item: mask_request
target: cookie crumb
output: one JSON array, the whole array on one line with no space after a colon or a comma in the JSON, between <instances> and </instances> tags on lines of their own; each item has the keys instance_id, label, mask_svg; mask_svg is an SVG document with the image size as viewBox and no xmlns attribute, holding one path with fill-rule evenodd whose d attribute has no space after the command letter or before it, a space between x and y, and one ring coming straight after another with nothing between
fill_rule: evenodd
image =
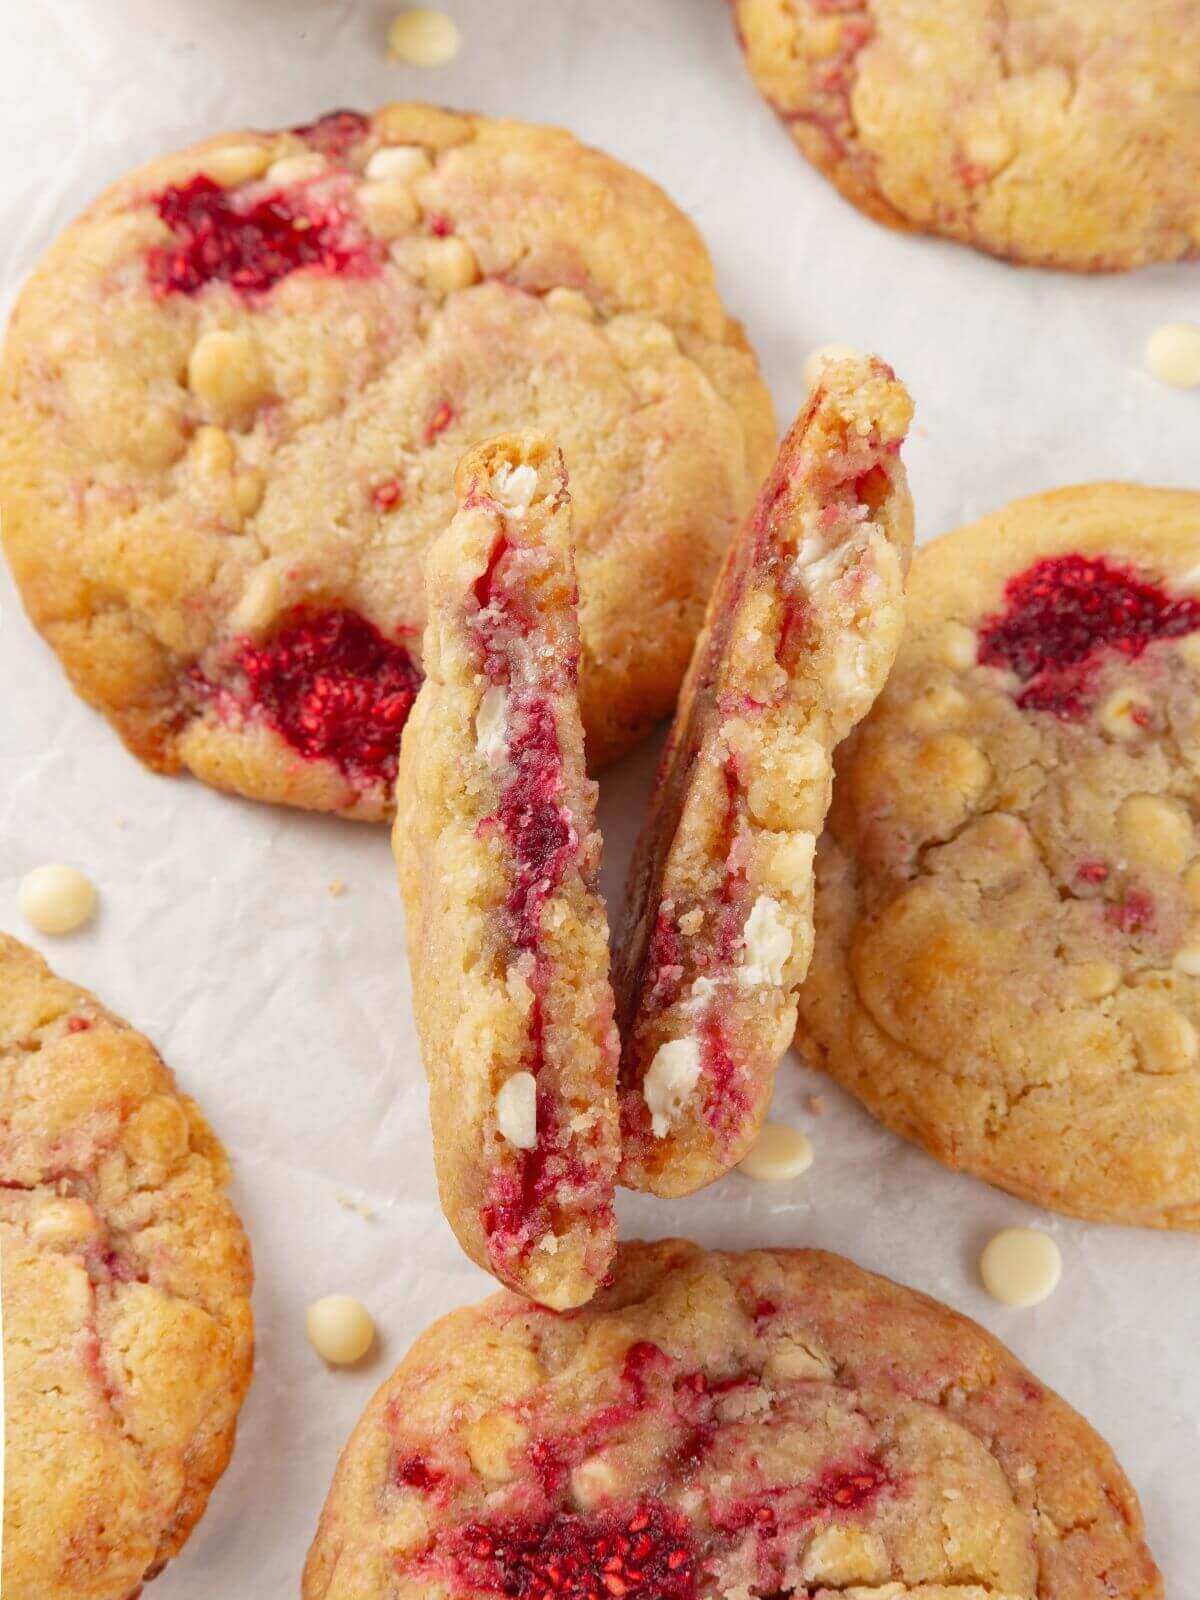
<instances>
[{"instance_id":1,"label":"cookie crumb","mask_svg":"<svg viewBox=\"0 0 1200 1600\"><path fill-rule=\"evenodd\" d=\"M771 1182L784 1181L797 1177L807 1171L812 1164L814 1156L812 1143L804 1132L787 1124L767 1121L763 1126L753 1146L738 1165L739 1170L752 1179Z\"/></svg>"},{"instance_id":2,"label":"cookie crumb","mask_svg":"<svg viewBox=\"0 0 1200 1600\"><path fill-rule=\"evenodd\" d=\"M807 1108L812 1115L816 1116L820 1116L824 1114L826 1108L826 1104L823 1097L816 1094L812 1094L807 1097Z\"/></svg>"},{"instance_id":3,"label":"cookie crumb","mask_svg":"<svg viewBox=\"0 0 1200 1600\"><path fill-rule=\"evenodd\" d=\"M328 883L328 892L331 897L338 898L344 896L347 891L347 886L344 880L340 878L335 878Z\"/></svg>"},{"instance_id":4,"label":"cookie crumb","mask_svg":"<svg viewBox=\"0 0 1200 1600\"><path fill-rule=\"evenodd\" d=\"M47 864L32 870L24 877L19 892L19 905L22 916L39 932L52 935L63 935L76 931L93 916L97 898L96 889L89 879L77 869L61 864Z\"/></svg>"},{"instance_id":5,"label":"cookie crumb","mask_svg":"<svg viewBox=\"0 0 1200 1600\"><path fill-rule=\"evenodd\" d=\"M319 1356L331 1365L349 1365L361 1359L371 1347L375 1337L375 1326L369 1312L361 1302L349 1295L335 1294L321 1298L309 1305L306 1314L306 1327L309 1339Z\"/></svg>"},{"instance_id":6,"label":"cookie crumb","mask_svg":"<svg viewBox=\"0 0 1200 1600\"><path fill-rule=\"evenodd\" d=\"M344 1209L351 1211L365 1220L374 1220L377 1214L374 1208L364 1199L345 1191L339 1191L335 1197L338 1204Z\"/></svg>"},{"instance_id":7,"label":"cookie crumb","mask_svg":"<svg viewBox=\"0 0 1200 1600\"><path fill-rule=\"evenodd\" d=\"M1146 365L1151 374L1162 382L1176 388L1188 389L1200 386L1200 324L1177 322L1162 325L1151 334L1146 343L1144 355Z\"/></svg>"},{"instance_id":8,"label":"cookie crumb","mask_svg":"<svg viewBox=\"0 0 1200 1600\"><path fill-rule=\"evenodd\" d=\"M816 387L824 368L829 362L859 358L862 354L853 347L840 343L826 343L813 349L805 360L802 371L805 384L808 389Z\"/></svg>"},{"instance_id":9,"label":"cookie crumb","mask_svg":"<svg viewBox=\"0 0 1200 1600\"><path fill-rule=\"evenodd\" d=\"M458 55L462 43L459 29L451 17L433 8L416 7L406 9L394 18L388 30L388 60L417 66L432 67L446 65Z\"/></svg>"},{"instance_id":10,"label":"cookie crumb","mask_svg":"<svg viewBox=\"0 0 1200 1600\"><path fill-rule=\"evenodd\" d=\"M1002 1230L989 1241L980 1258L980 1272L985 1288L1000 1303L1016 1307L1030 1307L1046 1299L1056 1287L1061 1277L1062 1261L1058 1245L1050 1235L1036 1229L1016 1227Z\"/></svg>"}]
</instances>

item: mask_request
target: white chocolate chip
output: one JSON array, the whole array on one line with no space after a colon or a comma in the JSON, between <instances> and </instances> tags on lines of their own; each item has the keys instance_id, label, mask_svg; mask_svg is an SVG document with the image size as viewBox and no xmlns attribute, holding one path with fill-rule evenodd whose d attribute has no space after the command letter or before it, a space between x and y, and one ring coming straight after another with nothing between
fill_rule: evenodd
<instances>
[{"instance_id":1,"label":"white chocolate chip","mask_svg":"<svg viewBox=\"0 0 1200 1600\"><path fill-rule=\"evenodd\" d=\"M550 309L574 316L583 320L594 321L597 316L596 309L588 297L581 292L563 287L555 287L547 292L543 298L545 303Z\"/></svg>"},{"instance_id":2,"label":"white chocolate chip","mask_svg":"<svg viewBox=\"0 0 1200 1600\"><path fill-rule=\"evenodd\" d=\"M501 685L489 685L482 695L475 719L476 749L479 756L490 765L504 760L507 750L508 720L508 698L506 690Z\"/></svg>"},{"instance_id":3,"label":"white chocolate chip","mask_svg":"<svg viewBox=\"0 0 1200 1600\"><path fill-rule=\"evenodd\" d=\"M1159 1006L1132 1020L1141 1066L1147 1072L1169 1075L1186 1071L1194 1064L1200 1051L1200 1036L1191 1021L1173 1007Z\"/></svg>"},{"instance_id":4,"label":"white chocolate chip","mask_svg":"<svg viewBox=\"0 0 1200 1600\"><path fill-rule=\"evenodd\" d=\"M265 175L268 182L281 187L303 183L323 175L328 169L326 158L316 152L309 153L287 156L273 162L267 170Z\"/></svg>"},{"instance_id":5,"label":"white chocolate chip","mask_svg":"<svg viewBox=\"0 0 1200 1600\"><path fill-rule=\"evenodd\" d=\"M651 1114L652 1130L656 1138L664 1138L672 1125L678 1118L696 1086L701 1072L701 1055L699 1042L689 1036L666 1042L658 1048L643 1081L643 1095Z\"/></svg>"},{"instance_id":6,"label":"white chocolate chip","mask_svg":"<svg viewBox=\"0 0 1200 1600\"><path fill-rule=\"evenodd\" d=\"M368 231L375 237L387 240L398 238L411 231L420 219L420 208L412 192L404 183L391 180L366 182L358 189L358 199Z\"/></svg>"},{"instance_id":7,"label":"white chocolate chip","mask_svg":"<svg viewBox=\"0 0 1200 1600\"><path fill-rule=\"evenodd\" d=\"M58 1247L71 1244L82 1244L94 1237L100 1230L99 1220L89 1205L81 1199L61 1198L46 1201L35 1213L31 1227L32 1238L39 1244Z\"/></svg>"},{"instance_id":8,"label":"white chocolate chip","mask_svg":"<svg viewBox=\"0 0 1200 1600\"><path fill-rule=\"evenodd\" d=\"M805 1173L812 1164L814 1154L812 1143L805 1133L789 1125L776 1122L767 1122L763 1126L753 1146L738 1165L740 1171L750 1178L766 1182L786 1181Z\"/></svg>"},{"instance_id":9,"label":"white chocolate chip","mask_svg":"<svg viewBox=\"0 0 1200 1600\"><path fill-rule=\"evenodd\" d=\"M1054 1291L1061 1277L1062 1259L1058 1245L1050 1235L1033 1228L1015 1227L1002 1230L989 1241L981 1256L980 1271L984 1286L997 1301L1014 1307L1027 1307L1040 1303Z\"/></svg>"},{"instance_id":10,"label":"white chocolate chip","mask_svg":"<svg viewBox=\"0 0 1200 1600\"><path fill-rule=\"evenodd\" d=\"M222 418L237 418L252 409L268 392L269 382L265 366L256 341L245 331L214 329L205 333L198 339L189 356L187 371L188 385L194 394Z\"/></svg>"},{"instance_id":11,"label":"white chocolate chip","mask_svg":"<svg viewBox=\"0 0 1200 1600\"><path fill-rule=\"evenodd\" d=\"M249 516L256 512L261 504L265 491L265 477L258 469L249 468L237 473L234 480L234 497L238 510L245 516Z\"/></svg>"},{"instance_id":12,"label":"white chocolate chip","mask_svg":"<svg viewBox=\"0 0 1200 1600\"><path fill-rule=\"evenodd\" d=\"M970 628L958 622L950 622L943 629L940 642L939 654L945 665L956 671L966 671L976 664L978 655L978 641L976 633Z\"/></svg>"},{"instance_id":13,"label":"white chocolate chip","mask_svg":"<svg viewBox=\"0 0 1200 1600\"><path fill-rule=\"evenodd\" d=\"M1162 325L1150 335L1145 348L1145 361L1150 372L1161 381L1171 386L1186 389L1200 386L1200 324L1178 322Z\"/></svg>"},{"instance_id":14,"label":"white chocolate chip","mask_svg":"<svg viewBox=\"0 0 1200 1600\"><path fill-rule=\"evenodd\" d=\"M795 1337L784 1336L773 1340L763 1365L763 1377L770 1381L827 1380L835 1375L833 1364Z\"/></svg>"},{"instance_id":15,"label":"white chocolate chip","mask_svg":"<svg viewBox=\"0 0 1200 1600\"><path fill-rule=\"evenodd\" d=\"M1152 707L1142 694L1130 687L1122 687L1113 691L1100 706L1098 716L1101 729L1111 737L1121 741L1132 741L1143 734L1149 722Z\"/></svg>"},{"instance_id":16,"label":"white chocolate chip","mask_svg":"<svg viewBox=\"0 0 1200 1600\"><path fill-rule=\"evenodd\" d=\"M282 570L274 561L265 561L251 574L241 597L229 616L229 626L234 634L257 634L263 631L278 615L284 604L284 586Z\"/></svg>"},{"instance_id":17,"label":"white chocolate chip","mask_svg":"<svg viewBox=\"0 0 1200 1600\"><path fill-rule=\"evenodd\" d=\"M271 155L269 147L262 145L231 145L214 150L204 157L202 171L222 187L231 188L262 175L270 165Z\"/></svg>"},{"instance_id":18,"label":"white chocolate chip","mask_svg":"<svg viewBox=\"0 0 1200 1600\"><path fill-rule=\"evenodd\" d=\"M433 8L415 7L401 12L392 22L388 31L388 55L391 60L417 66L435 67L447 64L455 58L460 48L460 33L454 21L444 13Z\"/></svg>"},{"instance_id":19,"label":"white chocolate chip","mask_svg":"<svg viewBox=\"0 0 1200 1600\"><path fill-rule=\"evenodd\" d=\"M19 907L22 915L39 933L61 935L73 932L85 924L93 914L97 899L95 887L85 875L73 867L61 864L48 864L34 869L25 876L19 889Z\"/></svg>"},{"instance_id":20,"label":"white chocolate chip","mask_svg":"<svg viewBox=\"0 0 1200 1600\"><path fill-rule=\"evenodd\" d=\"M526 1070L510 1075L496 1094L496 1114L497 1126L502 1136L516 1148L526 1150L536 1148L538 1140L537 1129L537 1089L535 1076Z\"/></svg>"},{"instance_id":21,"label":"white chocolate chip","mask_svg":"<svg viewBox=\"0 0 1200 1600\"><path fill-rule=\"evenodd\" d=\"M833 1523L815 1532L805 1551L800 1571L805 1584L829 1585L843 1589L849 1584L865 1584L881 1582L887 1578L891 1566L886 1546L878 1535L852 1525Z\"/></svg>"},{"instance_id":22,"label":"white chocolate chip","mask_svg":"<svg viewBox=\"0 0 1200 1600\"><path fill-rule=\"evenodd\" d=\"M946 684L933 684L909 701L902 714L905 722L914 732L929 733L961 723L966 717L971 703L961 690Z\"/></svg>"},{"instance_id":23,"label":"white chocolate chip","mask_svg":"<svg viewBox=\"0 0 1200 1600\"><path fill-rule=\"evenodd\" d=\"M387 180L407 183L414 181L429 172L432 168L430 157L424 149L415 145L389 145L376 150L367 161L364 171L365 178L372 180Z\"/></svg>"},{"instance_id":24,"label":"white chocolate chip","mask_svg":"<svg viewBox=\"0 0 1200 1600\"><path fill-rule=\"evenodd\" d=\"M792 953L792 931L777 902L768 895L759 895L745 923L743 959L739 972L740 981L747 985L778 985L782 982L784 968Z\"/></svg>"},{"instance_id":25,"label":"white chocolate chip","mask_svg":"<svg viewBox=\"0 0 1200 1600\"><path fill-rule=\"evenodd\" d=\"M619 1487L619 1478L612 1462L601 1455L594 1455L584 1459L571 1473L570 1484L572 1499L581 1510L589 1510L601 1502L612 1498Z\"/></svg>"},{"instance_id":26,"label":"white chocolate chip","mask_svg":"<svg viewBox=\"0 0 1200 1600\"><path fill-rule=\"evenodd\" d=\"M462 1437L469 1458L476 1473L492 1482L505 1482L513 1477L512 1458L528 1439L528 1429L515 1417L505 1412L494 1412L479 1418L464 1427Z\"/></svg>"},{"instance_id":27,"label":"white chocolate chip","mask_svg":"<svg viewBox=\"0 0 1200 1600\"><path fill-rule=\"evenodd\" d=\"M1120 985L1121 977L1120 969L1112 962L1104 959L1076 964L1071 971L1072 988L1079 997L1086 1000L1099 1000L1112 995Z\"/></svg>"},{"instance_id":28,"label":"white chocolate chip","mask_svg":"<svg viewBox=\"0 0 1200 1600\"><path fill-rule=\"evenodd\" d=\"M1190 816L1182 805L1151 794L1135 794L1126 798L1118 808L1116 822L1118 836L1128 858L1173 874L1180 872L1195 853L1195 841Z\"/></svg>"},{"instance_id":29,"label":"white chocolate chip","mask_svg":"<svg viewBox=\"0 0 1200 1600\"><path fill-rule=\"evenodd\" d=\"M393 256L403 268L411 272L427 287L437 293L445 294L468 287L480 279L480 270L473 251L464 239L455 234L444 237L417 238L400 242L392 247Z\"/></svg>"},{"instance_id":30,"label":"white chocolate chip","mask_svg":"<svg viewBox=\"0 0 1200 1600\"><path fill-rule=\"evenodd\" d=\"M821 345L813 349L804 362L803 375L806 386L811 390L819 382L825 366L830 362L860 358L861 352L853 347L836 342Z\"/></svg>"},{"instance_id":31,"label":"white chocolate chip","mask_svg":"<svg viewBox=\"0 0 1200 1600\"><path fill-rule=\"evenodd\" d=\"M1172 962L1175 970L1189 977L1200 977L1200 927L1192 926L1188 939L1176 952Z\"/></svg>"},{"instance_id":32,"label":"white chocolate chip","mask_svg":"<svg viewBox=\"0 0 1200 1600\"><path fill-rule=\"evenodd\" d=\"M536 469L528 464L523 464L513 467L506 463L498 467L492 475L492 487L494 495L507 509L520 513L527 511L537 490L538 479Z\"/></svg>"},{"instance_id":33,"label":"white chocolate chip","mask_svg":"<svg viewBox=\"0 0 1200 1600\"><path fill-rule=\"evenodd\" d=\"M311 1303L306 1312L306 1332L318 1356L332 1365L350 1365L361 1359L371 1347L375 1336L374 1322L365 1306L355 1298L344 1294L333 1294Z\"/></svg>"}]
</instances>

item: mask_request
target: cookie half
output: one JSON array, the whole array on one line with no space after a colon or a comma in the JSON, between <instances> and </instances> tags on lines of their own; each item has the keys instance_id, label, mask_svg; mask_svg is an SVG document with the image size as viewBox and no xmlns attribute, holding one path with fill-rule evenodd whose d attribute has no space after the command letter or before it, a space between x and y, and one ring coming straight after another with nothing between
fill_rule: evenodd
<instances>
[{"instance_id":1,"label":"cookie half","mask_svg":"<svg viewBox=\"0 0 1200 1600\"><path fill-rule=\"evenodd\" d=\"M913 536L911 500L899 451L913 410L907 392L882 361L862 357L826 366L727 558L693 657L631 869L615 974L623 1047L620 1081L624 1183L665 1195L685 1194L716 1178L747 1153L769 1104L776 1065L795 1031L796 990L807 969L812 946L813 847L828 808L832 749L871 706L894 659L903 623L903 584Z\"/></svg>"},{"instance_id":2,"label":"cookie half","mask_svg":"<svg viewBox=\"0 0 1200 1600\"><path fill-rule=\"evenodd\" d=\"M2 1589L7 1600L128 1600L182 1548L228 1461L252 1366L251 1265L247 1240L227 1198L227 1159L193 1102L178 1093L170 1073L148 1041L82 990L55 976L32 950L0 934L0 1248L2 1252L6 1451Z\"/></svg>"},{"instance_id":3,"label":"cookie half","mask_svg":"<svg viewBox=\"0 0 1200 1600\"><path fill-rule=\"evenodd\" d=\"M422 1337L372 1401L344 1451L304 1573L304 1600L560 1595L573 1600L716 1600L717 1596L790 1594L825 1600L1065 1600L1104 1594L1147 1600L1162 1594L1135 1495L1103 1440L981 1328L934 1301L816 1250L709 1254L683 1241L622 1245L610 1284L584 1310L559 1318L506 1294L446 1317Z\"/></svg>"},{"instance_id":4,"label":"cookie half","mask_svg":"<svg viewBox=\"0 0 1200 1600\"><path fill-rule=\"evenodd\" d=\"M710 258L696 230L653 183L559 131L400 103L366 116L344 111L285 133L233 133L157 161L116 183L54 245L19 298L0 375L0 489L5 547L27 608L83 697L104 713L143 762L258 798L373 819L390 813L398 734L421 680L422 557L453 512L453 468L469 444L513 426L544 427L567 451L574 473L583 647L580 690L593 764L616 756L672 708L720 559L775 445L772 408L752 353L717 297Z\"/></svg>"},{"instance_id":5,"label":"cookie half","mask_svg":"<svg viewBox=\"0 0 1200 1600\"><path fill-rule=\"evenodd\" d=\"M919 551L909 578L907 631L894 671L874 711L839 754L831 824L818 852L815 955L800 1001L800 1046L890 1126L940 1158L1032 1201L1083 1217L1161 1227L1200 1227L1200 837L1195 826L1200 791L1200 494L1100 483L1024 499Z\"/></svg>"},{"instance_id":6,"label":"cookie half","mask_svg":"<svg viewBox=\"0 0 1200 1600\"><path fill-rule=\"evenodd\" d=\"M608 1269L615 1244L613 1196L617 1158L616 1068L619 1053L608 974L608 927L597 884L602 842L595 825L595 786L586 776L577 690L580 650L570 504L561 455L543 436L530 433L500 437L467 453L457 471L461 509L428 558L427 677L403 736L393 842L405 904L415 1011L429 1088L442 1207L467 1254L512 1287L559 1310L588 1300Z\"/></svg>"},{"instance_id":7,"label":"cookie half","mask_svg":"<svg viewBox=\"0 0 1200 1600\"><path fill-rule=\"evenodd\" d=\"M1200 5L1194 0L1030 0L1017 8L971 0L730 0L751 75L804 154L860 209L881 222L949 237L1014 261L1084 271L1121 270L1200 254Z\"/></svg>"}]
</instances>

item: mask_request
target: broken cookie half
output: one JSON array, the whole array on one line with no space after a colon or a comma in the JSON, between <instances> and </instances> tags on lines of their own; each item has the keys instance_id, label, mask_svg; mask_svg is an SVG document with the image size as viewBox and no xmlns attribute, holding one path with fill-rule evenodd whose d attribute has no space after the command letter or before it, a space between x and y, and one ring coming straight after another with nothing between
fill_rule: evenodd
<instances>
[{"instance_id":1,"label":"broken cookie half","mask_svg":"<svg viewBox=\"0 0 1200 1600\"><path fill-rule=\"evenodd\" d=\"M394 848L405 905L416 1017L429 1086L442 1207L468 1256L513 1288L557 1310L587 1301L608 1270L615 1246L613 1196L618 1157L616 1074L619 1051L608 972L608 928L596 883L601 847L594 820L595 788L586 775L577 689L580 650L570 505L561 455L543 436L530 433L503 436L470 450L456 472L459 511L428 557L424 683L405 729L399 766Z\"/></svg>"},{"instance_id":2,"label":"broken cookie half","mask_svg":"<svg viewBox=\"0 0 1200 1600\"><path fill-rule=\"evenodd\" d=\"M911 418L911 398L884 362L865 356L827 364L725 561L693 656L632 867L614 974L623 1045L621 1066L622 1182L666 1196L689 1193L720 1176L747 1152L767 1110L776 1066L794 1033L797 988L807 972L812 946L813 850L829 804L832 749L869 710L893 663L902 631L904 578L912 545L912 507L899 451Z\"/></svg>"}]
</instances>

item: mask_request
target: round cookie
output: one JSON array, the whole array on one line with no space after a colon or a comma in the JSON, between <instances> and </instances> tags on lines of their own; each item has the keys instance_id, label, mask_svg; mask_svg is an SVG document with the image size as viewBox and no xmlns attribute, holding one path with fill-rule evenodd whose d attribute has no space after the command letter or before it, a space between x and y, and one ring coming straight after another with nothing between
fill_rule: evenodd
<instances>
[{"instance_id":1,"label":"round cookie","mask_svg":"<svg viewBox=\"0 0 1200 1600\"><path fill-rule=\"evenodd\" d=\"M889 1125L953 1167L973 1172L1027 1199L1083 1217L1160 1227L1200 1228L1200 838L1194 826L1200 788L1200 494L1100 483L1023 499L918 551L909 578L907 631L892 675L873 711L839 753L830 825L818 851L815 954L800 999L799 1045Z\"/></svg>"},{"instance_id":2,"label":"round cookie","mask_svg":"<svg viewBox=\"0 0 1200 1600\"><path fill-rule=\"evenodd\" d=\"M182 1548L227 1463L252 1364L251 1265L247 1240L225 1194L229 1175L224 1153L193 1103L177 1092L171 1075L147 1040L74 985L55 977L32 950L0 934L0 1247L2 1251L6 1440L3 1593L8 1600L128 1600Z\"/></svg>"},{"instance_id":3,"label":"round cookie","mask_svg":"<svg viewBox=\"0 0 1200 1600\"><path fill-rule=\"evenodd\" d=\"M446 1317L422 1337L372 1401L344 1451L304 1573L303 1600L408 1600L502 1595L527 1600L695 1600L790 1593L826 1600L845 1592L870 1600L1056 1600L1103 1593L1144 1600L1162 1593L1135 1495L1100 1437L983 1330L935 1302L820 1251L709 1254L681 1240L620 1247L611 1282L587 1307L559 1317L506 1293Z\"/></svg>"},{"instance_id":4,"label":"round cookie","mask_svg":"<svg viewBox=\"0 0 1200 1600\"><path fill-rule=\"evenodd\" d=\"M84 698L104 712L143 761L255 797L373 819L388 814L399 732L419 683L423 554L453 513L453 468L468 444L513 426L542 428L563 446L576 510L583 642L581 700L593 766L617 756L672 707L721 555L774 452L774 415L751 350L716 296L711 261L697 231L653 183L559 131L398 103L367 117L344 111L286 133L232 133L153 163L115 184L54 245L18 301L0 377L0 481L6 549L28 610Z\"/></svg>"},{"instance_id":5,"label":"round cookie","mask_svg":"<svg viewBox=\"0 0 1200 1600\"><path fill-rule=\"evenodd\" d=\"M1027 0L1000 6L984 0L730 0L751 74L803 153L860 209L881 222L953 238L1014 261L1083 271L1121 270L1200 254L1200 3L1196 0Z\"/></svg>"}]
</instances>

